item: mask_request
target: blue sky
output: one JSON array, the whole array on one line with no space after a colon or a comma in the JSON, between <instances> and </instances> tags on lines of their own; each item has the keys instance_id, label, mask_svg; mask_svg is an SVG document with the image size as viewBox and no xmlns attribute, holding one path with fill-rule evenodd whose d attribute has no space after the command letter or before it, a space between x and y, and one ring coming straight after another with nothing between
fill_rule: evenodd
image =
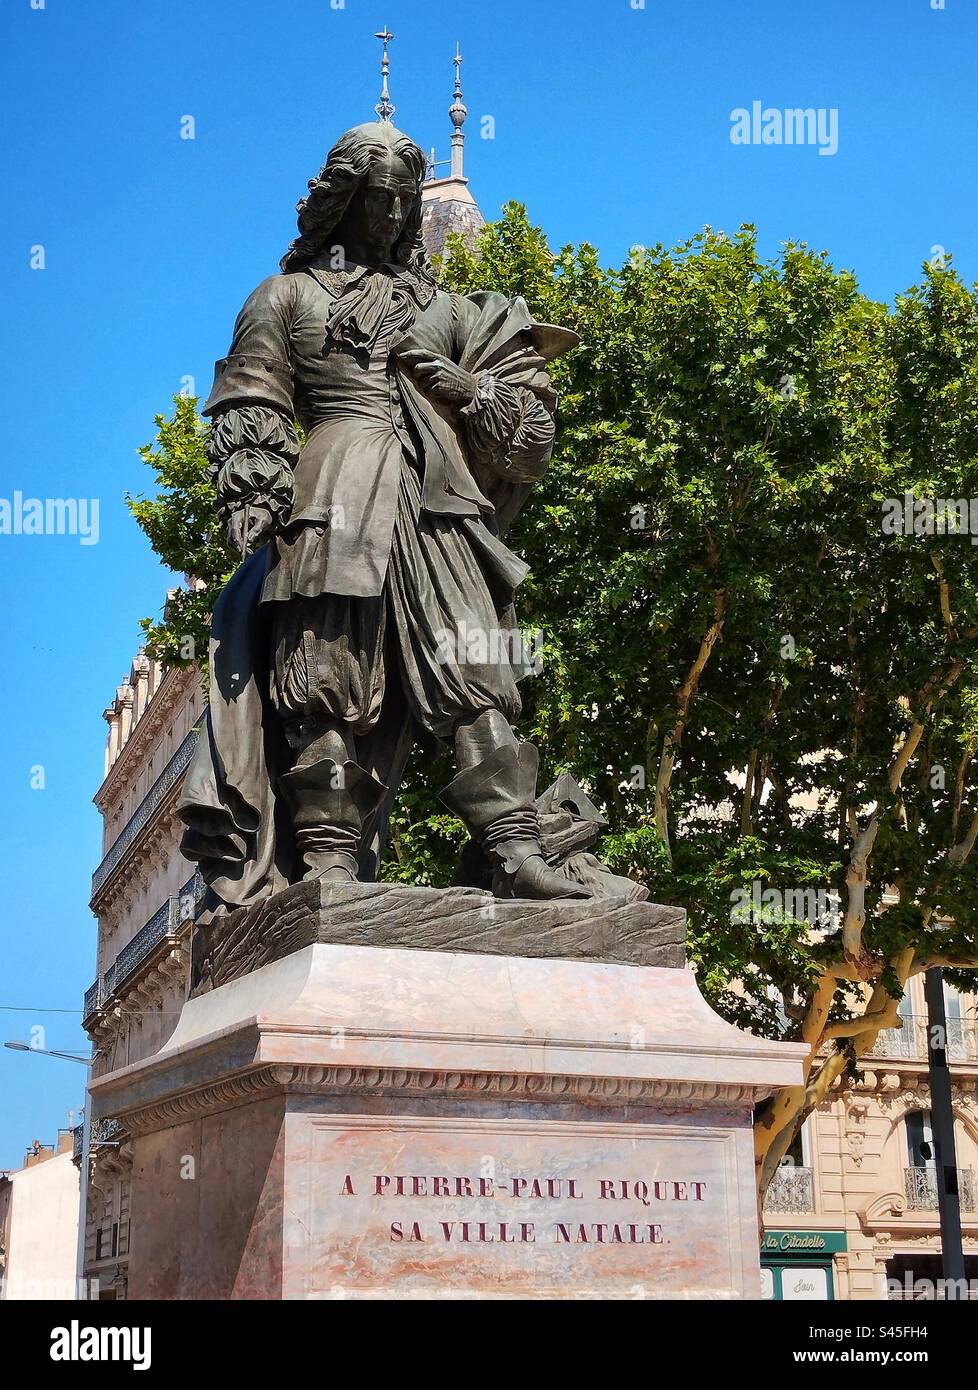
<instances>
[{"instance_id":1,"label":"blue sky","mask_svg":"<svg viewBox=\"0 0 978 1390\"><path fill-rule=\"evenodd\" d=\"M976 55L978 7L973 0L842 0L790 5L777 0L565 0L344 0L144 0L4 1L0 29L4 123L0 147L3 406L0 428L0 495L100 499L99 544L82 546L74 536L0 536L4 669L0 687L0 829L7 872L0 954L0 1036L25 1037L40 1022L49 1047L84 1048L79 1000L94 976L95 925L87 906L91 873L100 856L99 818L90 801L102 774L105 708L139 644L138 618L158 612L169 581L125 510L122 497L149 484L136 451L187 375L204 395L242 299L275 266L294 230L294 204L338 133L371 116L378 89L376 28L393 29L391 88L400 128L447 156L455 40L464 46L468 175L487 218L509 197L524 201L555 244L590 239L607 262L621 262L631 244L682 241L707 223L729 231L750 220L770 253L785 239L805 240L856 272L865 291L887 301L915 280L934 246L945 246L968 281L978 278ZM17 1165L34 1136L48 1142L81 1098L80 1067L0 1050L0 1167ZM757 100L768 106L837 109L840 149L830 158L809 147L731 145L730 113ZM179 138L183 116L194 116L196 139ZM31 247L44 246L45 269L30 269ZM479 138L484 115L495 118L495 139ZM44 767L44 789L31 788L31 768Z\"/></svg>"}]
</instances>

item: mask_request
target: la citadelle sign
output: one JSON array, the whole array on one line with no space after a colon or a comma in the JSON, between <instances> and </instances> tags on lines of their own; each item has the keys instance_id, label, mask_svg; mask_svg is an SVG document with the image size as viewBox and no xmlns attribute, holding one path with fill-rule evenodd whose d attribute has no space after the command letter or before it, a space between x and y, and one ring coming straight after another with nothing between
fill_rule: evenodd
<instances>
[{"instance_id":1,"label":"la citadelle sign","mask_svg":"<svg viewBox=\"0 0 978 1390\"><path fill-rule=\"evenodd\" d=\"M790 1231L769 1231L765 1233L761 1247L762 1254L828 1254L844 1251L847 1247L846 1232Z\"/></svg>"}]
</instances>

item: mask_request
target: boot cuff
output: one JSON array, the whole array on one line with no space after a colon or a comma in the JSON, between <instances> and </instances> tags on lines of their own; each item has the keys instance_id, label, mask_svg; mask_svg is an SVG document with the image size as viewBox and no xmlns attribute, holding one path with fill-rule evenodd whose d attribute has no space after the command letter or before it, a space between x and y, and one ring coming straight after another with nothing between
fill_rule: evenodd
<instances>
[{"instance_id":1,"label":"boot cuff","mask_svg":"<svg viewBox=\"0 0 978 1390\"><path fill-rule=\"evenodd\" d=\"M496 749L482 762L460 774L440 793L440 800L463 820L474 838L481 839L495 823L516 812L530 812L536 820L534 802L539 754L534 745L524 742L519 747L507 746Z\"/></svg>"}]
</instances>

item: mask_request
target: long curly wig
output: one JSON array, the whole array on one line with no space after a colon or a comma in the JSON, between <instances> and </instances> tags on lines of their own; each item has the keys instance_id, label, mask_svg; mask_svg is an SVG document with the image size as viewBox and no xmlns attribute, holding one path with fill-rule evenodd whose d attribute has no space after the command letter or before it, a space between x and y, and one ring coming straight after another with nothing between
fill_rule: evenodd
<instances>
[{"instance_id":1,"label":"long curly wig","mask_svg":"<svg viewBox=\"0 0 978 1390\"><path fill-rule=\"evenodd\" d=\"M297 204L299 235L294 239L280 263L283 273L302 270L322 254L354 195L364 182L375 159L393 154L409 168L416 178L417 192L402 232L392 251L394 261L433 283L434 277L422 237L422 205L421 188L426 167L426 156L413 141L389 123L374 122L356 126L342 135L330 151L320 173L308 183L309 194Z\"/></svg>"}]
</instances>

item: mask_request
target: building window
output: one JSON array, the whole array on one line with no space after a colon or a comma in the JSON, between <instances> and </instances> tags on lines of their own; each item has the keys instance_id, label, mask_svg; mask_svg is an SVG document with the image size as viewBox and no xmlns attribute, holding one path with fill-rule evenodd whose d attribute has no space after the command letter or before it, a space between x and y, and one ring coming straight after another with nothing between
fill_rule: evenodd
<instances>
[{"instance_id":1,"label":"building window","mask_svg":"<svg viewBox=\"0 0 978 1390\"><path fill-rule=\"evenodd\" d=\"M814 1213L816 1208L813 1169L809 1160L809 1146L806 1122L783 1157L778 1169L769 1186L765 1199L764 1209L766 1213L781 1212Z\"/></svg>"},{"instance_id":2,"label":"building window","mask_svg":"<svg viewBox=\"0 0 978 1390\"><path fill-rule=\"evenodd\" d=\"M96 1234L96 1242L95 1259L98 1261L115 1257L118 1252L118 1234L119 1230L117 1221L113 1223L100 1226Z\"/></svg>"},{"instance_id":3,"label":"building window","mask_svg":"<svg viewBox=\"0 0 978 1390\"><path fill-rule=\"evenodd\" d=\"M907 1165L904 1170L905 1193L909 1210L938 1212L939 1207L936 1164L930 1110L911 1111L904 1117L907 1157ZM970 1214L978 1208L978 1196L973 1168L958 1166L958 1179L961 1211Z\"/></svg>"},{"instance_id":4,"label":"building window","mask_svg":"<svg viewBox=\"0 0 978 1390\"><path fill-rule=\"evenodd\" d=\"M923 1110L908 1112L905 1118L908 1160L910 1166L916 1168L931 1168L935 1166L933 1154L933 1139L930 1112Z\"/></svg>"}]
</instances>

